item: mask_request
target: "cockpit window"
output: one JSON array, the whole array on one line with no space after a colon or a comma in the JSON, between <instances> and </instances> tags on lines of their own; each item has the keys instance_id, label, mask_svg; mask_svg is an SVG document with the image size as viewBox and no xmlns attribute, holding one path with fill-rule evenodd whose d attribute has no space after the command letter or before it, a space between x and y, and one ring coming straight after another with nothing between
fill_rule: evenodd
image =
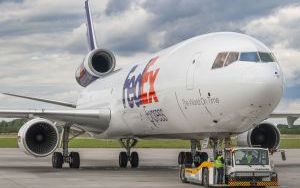
<instances>
[{"instance_id":1,"label":"cockpit window","mask_svg":"<svg viewBox=\"0 0 300 188\"><path fill-rule=\"evenodd\" d=\"M242 52L241 51L239 60L242 61L258 62L260 61L259 57L257 52Z\"/></svg>"},{"instance_id":2,"label":"cockpit window","mask_svg":"<svg viewBox=\"0 0 300 188\"><path fill-rule=\"evenodd\" d=\"M228 52L222 52L218 54L216 58L212 67L212 69L219 68L223 67L223 65L226 59Z\"/></svg>"},{"instance_id":3,"label":"cockpit window","mask_svg":"<svg viewBox=\"0 0 300 188\"><path fill-rule=\"evenodd\" d=\"M239 54L238 52L230 52L228 55L226 60L224 66L226 66L238 60Z\"/></svg>"},{"instance_id":4,"label":"cockpit window","mask_svg":"<svg viewBox=\"0 0 300 188\"><path fill-rule=\"evenodd\" d=\"M271 53L259 52L259 55L262 62L274 62L274 59Z\"/></svg>"},{"instance_id":5,"label":"cockpit window","mask_svg":"<svg viewBox=\"0 0 300 188\"><path fill-rule=\"evenodd\" d=\"M260 63L275 62L276 60L273 54L272 53L264 52L220 52L217 56L212 66L212 69L221 68L229 65L237 61L241 61L254 62Z\"/></svg>"}]
</instances>

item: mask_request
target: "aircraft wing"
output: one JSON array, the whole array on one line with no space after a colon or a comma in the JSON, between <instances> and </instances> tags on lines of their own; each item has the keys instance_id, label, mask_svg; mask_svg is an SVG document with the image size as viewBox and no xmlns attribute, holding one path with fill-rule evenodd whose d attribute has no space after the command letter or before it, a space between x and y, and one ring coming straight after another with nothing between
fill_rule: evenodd
<instances>
[{"instance_id":1,"label":"aircraft wing","mask_svg":"<svg viewBox=\"0 0 300 188\"><path fill-rule=\"evenodd\" d=\"M300 117L300 112L296 113L298 112L275 112L271 114L270 113L270 118L287 118L288 127L290 128L294 126L295 121Z\"/></svg>"},{"instance_id":2,"label":"aircraft wing","mask_svg":"<svg viewBox=\"0 0 300 188\"><path fill-rule=\"evenodd\" d=\"M95 130L98 130L99 132L103 131L108 128L111 117L110 109L102 108L104 109L86 110L75 109L73 110L48 110L44 109L40 110L0 110L0 117L7 118L29 118L40 117L50 119L56 121L66 122L79 125L79 126L85 128L83 127L87 125L90 127L95 127Z\"/></svg>"}]
</instances>

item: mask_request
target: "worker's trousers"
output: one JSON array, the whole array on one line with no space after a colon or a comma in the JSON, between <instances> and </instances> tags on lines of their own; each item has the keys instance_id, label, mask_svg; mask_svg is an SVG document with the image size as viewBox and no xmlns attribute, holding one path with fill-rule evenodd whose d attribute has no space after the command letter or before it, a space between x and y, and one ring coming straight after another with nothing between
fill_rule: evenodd
<instances>
[{"instance_id":1,"label":"worker's trousers","mask_svg":"<svg viewBox=\"0 0 300 188\"><path fill-rule=\"evenodd\" d=\"M217 184L222 184L223 183L224 169L225 168L217 168Z\"/></svg>"}]
</instances>

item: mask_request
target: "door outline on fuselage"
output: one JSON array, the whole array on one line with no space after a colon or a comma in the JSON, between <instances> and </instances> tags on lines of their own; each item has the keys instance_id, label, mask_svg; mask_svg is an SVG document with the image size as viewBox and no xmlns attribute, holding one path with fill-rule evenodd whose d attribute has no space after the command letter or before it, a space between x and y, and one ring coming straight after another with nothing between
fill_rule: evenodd
<instances>
[{"instance_id":1,"label":"door outline on fuselage","mask_svg":"<svg viewBox=\"0 0 300 188\"><path fill-rule=\"evenodd\" d=\"M199 53L194 54L189 65L186 76L186 89L190 90L194 89L194 84L195 72L197 68L197 65L199 65L200 61L201 52L197 52Z\"/></svg>"}]
</instances>

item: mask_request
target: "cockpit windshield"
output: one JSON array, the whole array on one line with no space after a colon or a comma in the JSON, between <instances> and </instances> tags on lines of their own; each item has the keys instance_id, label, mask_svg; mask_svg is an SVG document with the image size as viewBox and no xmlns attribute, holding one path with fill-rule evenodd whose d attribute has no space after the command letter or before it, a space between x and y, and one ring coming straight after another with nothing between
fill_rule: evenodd
<instances>
[{"instance_id":1,"label":"cockpit windshield","mask_svg":"<svg viewBox=\"0 0 300 188\"><path fill-rule=\"evenodd\" d=\"M240 150L235 150L234 153L235 164L238 165L269 165L268 152L267 150L259 149L238 149Z\"/></svg>"},{"instance_id":2,"label":"cockpit windshield","mask_svg":"<svg viewBox=\"0 0 300 188\"><path fill-rule=\"evenodd\" d=\"M258 62L260 61L259 57L257 52L243 52L239 54L241 55L240 56L239 60L241 61L245 61Z\"/></svg>"},{"instance_id":3,"label":"cockpit windshield","mask_svg":"<svg viewBox=\"0 0 300 188\"><path fill-rule=\"evenodd\" d=\"M261 62L274 62L275 60L272 54L271 53L259 52L259 57L260 55Z\"/></svg>"},{"instance_id":4,"label":"cockpit windshield","mask_svg":"<svg viewBox=\"0 0 300 188\"><path fill-rule=\"evenodd\" d=\"M217 56L212 66L212 69L215 69L225 67L235 62L239 61L244 62L242 61L248 62L265 63L270 62L274 62L276 61L272 53L264 52L220 52Z\"/></svg>"}]
</instances>

